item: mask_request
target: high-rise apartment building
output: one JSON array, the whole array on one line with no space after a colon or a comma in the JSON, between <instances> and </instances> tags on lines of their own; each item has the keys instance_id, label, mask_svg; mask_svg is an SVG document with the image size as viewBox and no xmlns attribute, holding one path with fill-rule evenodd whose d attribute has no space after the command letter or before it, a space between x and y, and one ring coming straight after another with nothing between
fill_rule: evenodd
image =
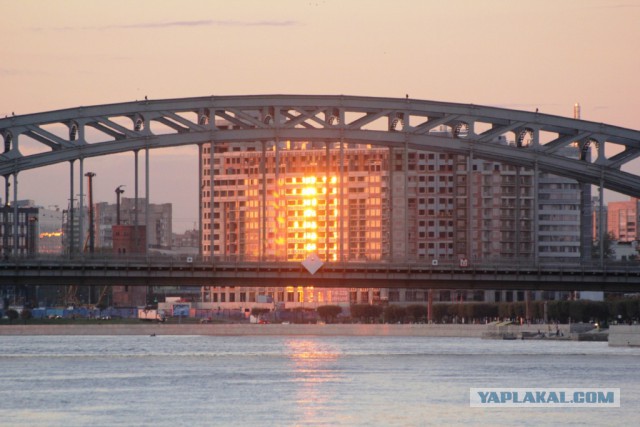
<instances>
[{"instance_id":1,"label":"high-rise apartment building","mask_svg":"<svg viewBox=\"0 0 640 427\"><path fill-rule=\"evenodd\" d=\"M542 261L561 258L568 259L579 259L581 255L581 212L580 186L576 181L541 172L538 179L537 195L538 209L538 236L537 240L538 250L537 255ZM586 225L589 231L589 245L591 245L591 222L590 218Z\"/></svg>"},{"instance_id":2,"label":"high-rise apartment building","mask_svg":"<svg viewBox=\"0 0 640 427\"><path fill-rule=\"evenodd\" d=\"M608 202L607 225L607 231L612 234L617 242L628 243L638 240L638 211L639 198L632 198L627 201Z\"/></svg>"},{"instance_id":3,"label":"high-rise apartment building","mask_svg":"<svg viewBox=\"0 0 640 427\"><path fill-rule=\"evenodd\" d=\"M203 208L203 255L207 258L212 255L229 259L255 259L262 258L286 261L302 261L313 251L323 260L362 260L383 258L381 229L383 218L382 193L387 187L382 181L382 163L386 150L348 149L348 171L341 174L338 164L338 150L330 150L328 159L326 150L314 148L310 145L302 144L296 148L266 151L263 161L261 151L250 147L245 151L226 151L223 147L214 157L212 165L210 148L204 147ZM345 204L341 208L339 202L342 196Z\"/></svg>"},{"instance_id":4,"label":"high-rise apartment building","mask_svg":"<svg viewBox=\"0 0 640 427\"><path fill-rule=\"evenodd\" d=\"M39 254L63 254L62 235L62 212L58 209L53 210L44 208L40 206L36 206L33 200L20 200L12 205L3 205L0 209L0 254L1 258L24 257L35 257ZM36 294L29 295L29 288L23 285L14 284L0 286L0 307L5 302L15 304L22 304L28 302L37 302Z\"/></svg>"},{"instance_id":5,"label":"high-rise apartment building","mask_svg":"<svg viewBox=\"0 0 640 427\"><path fill-rule=\"evenodd\" d=\"M217 257L229 260L257 260L302 261L313 252L323 261L430 262L484 262L510 259L528 262L545 258L575 258L580 256L580 188L575 181L519 167L453 154L345 144L342 151L338 143L324 144L286 142L277 147L273 144L216 145L215 152L206 144L202 149L201 198L203 234L201 250L205 258ZM426 301L426 292L386 290L322 290L311 288L312 283L301 283L300 288L210 288L203 293L209 302L252 303L258 295L270 295L275 302L374 302L379 299L402 300L399 294L409 295L407 301ZM460 299L483 300L479 295L462 292ZM452 300L451 292L446 292L435 299ZM496 143L507 144L501 138Z\"/></svg>"},{"instance_id":6,"label":"high-rise apartment building","mask_svg":"<svg viewBox=\"0 0 640 427\"><path fill-rule=\"evenodd\" d=\"M51 209L36 205L33 200L26 199L17 201L14 205L2 206L0 214L0 253L20 256L42 254L62 254L64 250L62 241L63 235L63 213L59 208ZM14 217L14 212L18 212L18 226L17 230L18 244L15 249L13 242L15 236Z\"/></svg>"}]
</instances>

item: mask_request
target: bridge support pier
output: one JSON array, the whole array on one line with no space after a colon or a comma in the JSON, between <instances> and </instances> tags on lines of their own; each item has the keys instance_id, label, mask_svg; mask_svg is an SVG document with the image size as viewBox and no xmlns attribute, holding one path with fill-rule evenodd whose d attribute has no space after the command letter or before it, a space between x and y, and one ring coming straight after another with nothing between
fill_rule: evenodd
<instances>
[{"instance_id":1,"label":"bridge support pier","mask_svg":"<svg viewBox=\"0 0 640 427\"><path fill-rule=\"evenodd\" d=\"M388 171L388 182L387 186L388 190L388 204L387 209L388 221L387 219L388 227L388 238L387 242L388 246L388 257L389 261L394 261L394 252L393 243L394 239L393 226L393 222L394 206L393 199L394 193L393 188L393 173L394 169L393 165L394 153L394 149L391 145L388 148L388 164L389 162Z\"/></svg>"},{"instance_id":2,"label":"bridge support pier","mask_svg":"<svg viewBox=\"0 0 640 427\"><path fill-rule=\"evenodd\" d=\"M259 260L264 261L266 249L266 194L267 190L266 183L267 180L266 175L266 145L265 141L262 141L262 151L260 167L261 169L262 182L261 213L260 229L259 250Z\"/></svg>"},{"instance_id":3,"label":"bridge support pier","mask_svg":"<svg viewBox=\"0 0 640 427\"><path fill-rule=\"evenodd\" d=\"M79 241L78 252L80 253L84 252L83 244L84 232L84 216L83 212L84 200L84 189L83 185L84 169L84 165L83 158L79 158L79 192L78 215L78 225ZM89 205L89 209L93 209L91 205Z\"/></svg>"},{"instance_id":4,"label":"bridge support pier","mask_svg":"<svg viewBox=\"0 0 640 427\"><path fill-rule=\"evenodd\" d=\"M69 237L68 244L69 256L72 257L75 251L74 244L74 192L74 164L75 160L70 160L70 182L69 199L69 203L67 221L68 233Z\"/></svg>"},{"instance_id":5,"label":"bridge support pier","mask_svg":"<svg viewBox=\"0 0 640 427\"><path fill-rule=\"evenodd\" d=\"M330 223L329 218L328 211L330 204L330 183L331 179L330 174L330 142L326 140L325 145L325 205L327 208L327 212L325 224L325 262L329 262L329 240L329 225Z\"/></svg>"},{"instance_id":6,"label":"bridge support pier","mask_svg":"<svg viewBox=\"0 0 640 427\"><path fill-rule=\"evenodd\" d=\"M136 251L139 247L139 191L139 186L138 155L139 151L134 149L134 213L134 223L135 237L134 235Z\"/></svg>"},{"instance_id":7,"label":"bridge support pier","mask_svg":"<svg viewBox=\"0 0 640 427\"><path fill-rule=\"evenodd\" d=\"M215 172L215 150L214 141L211 141L209 147L209 155L210 159L209 166L210 170L209 177L210 178L209 183L210 194L209 195L209 207L208 211L209 215L209 232L212 233L213 227L213 220L214 216L213 214L214 208ZM214 253L213 236L210 237L209 245L210 249L209 250L211 264L215 264L214 257Z\"/></svg>"},{"instance_id":8,"label":"bridge support pier","mask_svg":"<svg viewBox=\"0 0 640 427\"><path fill-rule=\"evenodd\" d=\"M199 238L198 251L199 259L202 260L203 258L203 221L202 219L204 207L203 190L204 186L203 163L203 144L198 144L198 159L199 179L200 181L198 187L198 232Z\"/></svg>"},{"instance_id":9,"label":"bridge support pier","mask_svg":"<svg viewBox=\"0 0 640 427\"><path fill-rule=\"evenodd\" d=\"M340 181L339 195L340 199L339 203L340 209L338 217L339 223L339 261L344 263L344 219L343 217L345 209L344 202L344 142L341 136L340 143L340 152L339 156L340 160L340 176L339 183Z\"/></svg>"},{"instance_id":10,"label":"bridge support pier","mask_svg":"<svg viewBox=\"0 0 640 427\"><path fill-rule=\"evenodd\" d=\"M13 251L14 255L18 255L19 250L18 229L19 222L18 221L18 202L17 204L18 196L18 174L16 171L13 175L13 186L14 184L13 193Z\"/></svg>"},{"instance_id":11,"label":"bridge support pier","mask_svg":"<svg viewBox=\"0 0 640 427\"><path fill-rule=\"evenodd\" d=\"M599 226L599 234L598 238L599 248L599 264L602 268L604 265L604 240L607 233L604 228L605 228L604 219L604 204L603 200L604 192L604 185L603 180L601 177L599 188L599 216L598 220Z\"/></svg>"},{"instance_id":12,"label":"bridge support pier","mask_svg":"<svg viewBox=\"0 0 640 427\"><path fill-rule=\"evenodd\" d=\"M591 184L579 183L580 189L580 236L581 258L583 263L590 263L592 259L593 231L591 205Z\"/></svg>"},{"instance_id":13,"label":"bridge support pier","mask_svg":"<svg viewBox=\"0 0 640 427\"><path fill-rule=\"evenodd\" d=\"M8 245L8 234L6 231L9 226L9 220L8 209L10 205L9 201L10 199L10 175L4 175L5 181L5 199L4 203L5 211L2 218L4 223L2 224L4 229L2 237L3 256L7 259L10 254L10 249Z\"/></svg>"},{"instance_id":14,"label":"bridge support pier","mask_svg":"<svg viewBox=\"0 0 640 427\"><path fill-rule=\"evenodd\" d=\"M145 256L148 256L149 251L150 235L150 211L149 207L150 203L150 179L149 181L150 172L149 168L150 164L150 154L148 146L145 150L145 225L146 223L145 232L145 238L146 242L145 247ZM160 244L160 242L156 242L156 244Z\"/></svg>"}]
</instances>

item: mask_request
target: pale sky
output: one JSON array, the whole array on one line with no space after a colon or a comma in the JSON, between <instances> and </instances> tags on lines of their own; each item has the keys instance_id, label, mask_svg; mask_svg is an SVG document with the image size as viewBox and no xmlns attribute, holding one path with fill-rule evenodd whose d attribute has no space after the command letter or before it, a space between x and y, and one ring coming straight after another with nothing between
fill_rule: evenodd
<instances>
[{"instance_id":1,"label":"pale sky","mask_svg":"<svg viewBox=\"0 0 640 427\"><path fill-rule=\"evenodd\" d=\"M151 99L217 95L274 94L336 94L411 98L497 106L572 117L574 103L580 102L583 119L640 130L640 0L448 0L383 1L367 0L234 1L188 0L31 1L0 0L0 56L0 116L25 114L73 107L130 101L147 96ZM151 152L151 203L174 203L174 232L192 227L197 220L197 151L194 147ZM67 207L69 182L68 163L19 174L19 199L34 199L39 205ZM94 200L115 203L115 187L125 184L125 197L133 197L133 153L85 160L85 171L95 171ZM140 196L144 196L143 179L140 180Z\"/></svg>"}]
</instances>

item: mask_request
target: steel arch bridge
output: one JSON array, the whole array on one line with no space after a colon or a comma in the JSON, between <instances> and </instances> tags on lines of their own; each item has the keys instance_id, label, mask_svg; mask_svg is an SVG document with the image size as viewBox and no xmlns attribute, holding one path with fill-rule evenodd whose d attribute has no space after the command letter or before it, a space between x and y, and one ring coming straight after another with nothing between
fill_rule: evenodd
<instances>
[{"instance_id":1,"label":"steel arch bridge","mask_svg":"<svg viewBox=\"0 0 640 427\"><path fill-rule=\"evenodd\" d=\"M4 150L0 157L0 173L6 180L22 171L59 163L123 152L206 143L293 140L358 143L469 155L540 170L595 185L634 197L640 197L640 176L622 171L620 167L640 156L640 131L603 124L537 113L475 105L420 100L336 95L250 95L246 96L215 96L161 100L150 100L82 107L2 118L0 122ZM21 152L20 141L27 138L39 144L40 151L30 154ZM497 137L510 134L516 143L511 145L496 143ZM579 155L569 154L562 148L577 145ZM431 132L445 127L448 132Z\"/></svg>"}]
</instances>

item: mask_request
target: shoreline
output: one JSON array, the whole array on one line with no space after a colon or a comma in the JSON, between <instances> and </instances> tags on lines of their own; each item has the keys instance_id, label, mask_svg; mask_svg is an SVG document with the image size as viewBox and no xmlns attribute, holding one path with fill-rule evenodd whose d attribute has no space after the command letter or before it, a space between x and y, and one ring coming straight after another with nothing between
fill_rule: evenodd
<instances>
[{"instance_id":1,"label":"shoreline","mask_svg":"<svg viewBox=\"0 0 640 427\"><path fill-rule=\"evenodd\" d=\"M0 336L26 336L59 335L79 336L88 335L191 335L214 336L362 336L414 336L435 337L486 338L496 333L521 335L523 333L533 334L539 331L545 331L547 325L512 325L499 327L495 325L459 324L155 324L120 324L72 325L0 325ZM570 325L559 325L563 339L571 339Z\"/></svg>"}]
</instances>

